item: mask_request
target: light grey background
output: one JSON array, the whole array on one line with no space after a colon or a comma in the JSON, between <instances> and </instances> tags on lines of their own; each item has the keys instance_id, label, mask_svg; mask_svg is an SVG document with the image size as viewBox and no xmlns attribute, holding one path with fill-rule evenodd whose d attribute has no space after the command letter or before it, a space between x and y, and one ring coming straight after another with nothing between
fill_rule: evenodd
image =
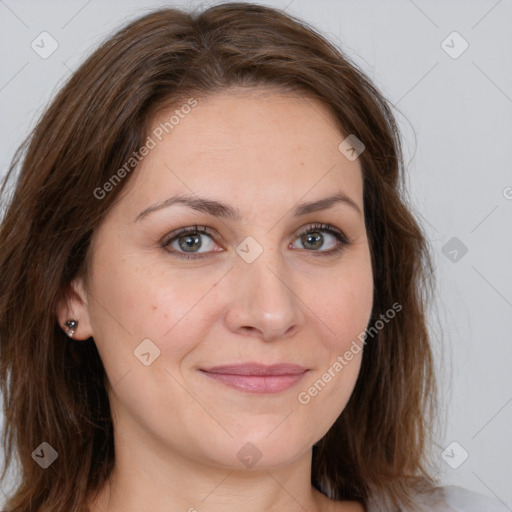
<instances>
[{"instance_id":1,"label":"light grey background","mask_svg":"<svg viewBox=\"0 0 512 512\"><path fill-rule=\"evenodd\" d=\"M327 37L341 44L393 103L404 135L411 199L432 244L439 287L431 324L443 394L445 427L437 435L435 449L443 483L460 485L485 494L498 496L505 510L512 510L512 371L512 272L512 176L510 158L512 127L512 77L510 56L512 52L512 4L511 0L459 1L397 0L393 1L275 0L262 3L283 8L311 23ZM5 170L17 147L67 76L110 33L126 21L159 6L198 7L206 2L167 2L96 0L48 1L0 0L0 36L1 40L0 87L1 128L0 139L0 175ZM44 60L30 46L45 30L59 43L56 51ZM470 47L455 59L444 50L455 56L465 46L464 39ZM451 468L462 461L464 450L470 455L457 469ZM459 247L446 244L455 236ZM461 255L460 243L467 247L467 254Z\"/></svg>"}]
</instances>

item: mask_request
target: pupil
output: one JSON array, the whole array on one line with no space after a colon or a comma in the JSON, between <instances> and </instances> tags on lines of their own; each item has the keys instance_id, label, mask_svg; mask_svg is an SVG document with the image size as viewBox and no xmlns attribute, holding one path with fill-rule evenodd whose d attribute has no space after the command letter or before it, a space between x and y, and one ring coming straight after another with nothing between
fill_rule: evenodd
<instances>
[{"instance_id":1,"label":"pupil","mask_svg":"<svg viewBox=\"0 0 512 512\"><path fill-rule=\"evenodd\" d=\"M180 244L181 248L185 250L190 249L199 248L201 247L201 243L200 236L197 234L193 235L185 235L185 247L181 244L181 240L180 239ZM197 247L193 246L197 245ZM187 252L191 252L193 251L189 251Z\"/></svg>"},{"instance_id":2,"label":"pupil","mask_svg":"<svg viewBox=\"0 0 512 512\"><path fill-rule=\"evenodd\" d=\"M306 238L308 245L309 243L313 244L315 249L321 247L322 243L322 235L317 232L317 234L310 234L306 235Z\"/></svg>"}]
</instances>

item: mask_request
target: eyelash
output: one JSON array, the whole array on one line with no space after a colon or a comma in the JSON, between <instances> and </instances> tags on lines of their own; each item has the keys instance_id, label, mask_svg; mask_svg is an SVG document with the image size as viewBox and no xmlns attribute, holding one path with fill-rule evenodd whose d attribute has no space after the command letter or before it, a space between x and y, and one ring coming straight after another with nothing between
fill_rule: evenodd
<instances>
[{"instance_id":1,"label":"eyelash","mask_svg":"<svg viewBox=\"0 0 512 512\"><path fill-rule=\"evenodd\" d=\"M200 259L210 254L210 252L200 253L187 253L174 250L170 251L166 248L180 236L186 234L205 234L210 236L216 243L215 234L212 230L205 226L194 225L189 227L181 228L169 234L162 240L161 245L167 252L184 259ZM324 231L334 236L339 242L335 248L327 251L305 250L316 254L322 257L332 256L340 252L346 246L351 244L350 239L339 229L329 224L318 223L306 226L297 234L296 239L311 232Z\"/></svg>"}]
</instances>

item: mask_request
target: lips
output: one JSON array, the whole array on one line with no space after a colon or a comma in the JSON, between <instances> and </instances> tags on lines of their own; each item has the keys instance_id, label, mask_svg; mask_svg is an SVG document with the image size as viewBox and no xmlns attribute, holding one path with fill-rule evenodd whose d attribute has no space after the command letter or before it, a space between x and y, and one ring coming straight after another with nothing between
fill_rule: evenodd
<instances>
[{"instance_id":1,"label":"lips","mask_svg":"<svg viewBox=\"0 0 512 512\"><path fill-rule=\"evenodd\" d=\"M241 375L297 375L305 372L308 369L298 365L292 364L282 364L266 365L255 363L247 363L249 364L237 365L228 365L212 367L204 370L210 373Z\"/></svg>"},{"instance_id":2,"label":"lips","mask_svg":"<svg viewBox=\"0 0 512 512\"><path fill-rule=\"evenodd\" d=\"M288 389L299 382L308 370L308 368L293 364L285 364L265 365L257 363L250 363L239 365L227 365L212 367L205 369L200 369L205 375L219 382L242 391L256 393L276 393Z\"/></svg>"}]
</instances>

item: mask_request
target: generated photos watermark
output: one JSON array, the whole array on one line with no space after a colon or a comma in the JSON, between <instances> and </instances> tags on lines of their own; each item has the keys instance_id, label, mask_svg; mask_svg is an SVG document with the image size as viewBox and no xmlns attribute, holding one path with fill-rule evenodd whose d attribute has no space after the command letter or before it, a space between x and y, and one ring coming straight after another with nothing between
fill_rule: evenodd
<instances>
[{"instance_id":1,"label":"generated photos watermark","mask_svg":"<svg viewBox=\"0 0 512 512\"><path fill-rule=\"evenodd\" d=\"M101 200L119 184L140 162L153 149L162 141L165 134L169 134L191 111L198 104L197 100L193 98L189 98L187 102L177 109L170 115L168 120L159 124L151 133L147 138L144 144L140 147L138 151L133 152L129 159L100 187L95 188L93 194L96 199Z\"/></svg>"},{"instance_id":2,"label":"generated photos watermark","mask_svg":"<svg viewBox=\"0 0 512 512\"><path fill-rule=\"evenodd\" d=\"M357 336L357 340L353 340L350 348L345 351L343 355L338 355L335 361L329 367L309 388L298 393L297 397L299 402L303 405L308 404L312 398L316 396L353 360L354 356L360 353L367 342L367 336L374 337L388 323L402 310L402 305L396 302L386 312L379 317L372 326L368 327Z\"/></svg>"}]
</instances>

